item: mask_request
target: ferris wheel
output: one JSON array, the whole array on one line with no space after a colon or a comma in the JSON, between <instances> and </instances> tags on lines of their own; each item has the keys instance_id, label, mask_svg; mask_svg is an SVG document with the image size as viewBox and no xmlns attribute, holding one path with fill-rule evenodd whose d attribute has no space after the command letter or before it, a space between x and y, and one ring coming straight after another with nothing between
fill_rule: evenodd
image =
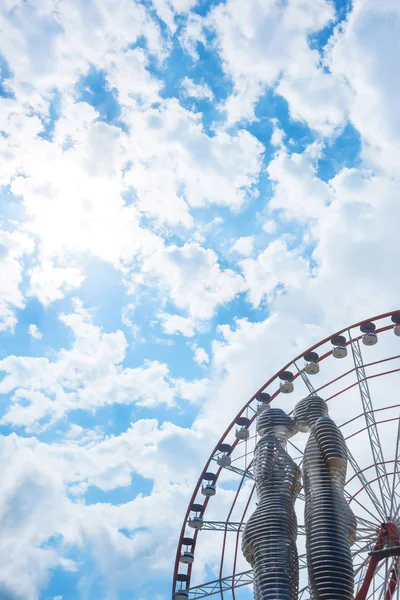
<instances>
[{"instance_id":1,"label":"ferris wheel","mask_svg":"<svg viewBox=\"0 0 400 600\"><path fill-rule=\"evenodd\" d=\"M255 447L257 443L256 419L267 403L290 414L297 402L304 397L317 394L328 402L329 413L341 430L348 448L348 468L344 491L346 499L357 519L357 538L351 549L354 569L354 600L400 600L400 310L377 316L350 326L329 336L302 353L272 376L244 405L219 440L203 468L188 505L178 543L173 576L172 600L197 600L211 596L225 600L252 600L253 572L241 553L241 533L257 502L252 466ZM299 572L300 576L299 600L309 600L304 522L304 496L301 490L297 498ZM307 435L299 433L288 442L288 451L294 461L301 466Z\"/></svg>"}]
</instances>

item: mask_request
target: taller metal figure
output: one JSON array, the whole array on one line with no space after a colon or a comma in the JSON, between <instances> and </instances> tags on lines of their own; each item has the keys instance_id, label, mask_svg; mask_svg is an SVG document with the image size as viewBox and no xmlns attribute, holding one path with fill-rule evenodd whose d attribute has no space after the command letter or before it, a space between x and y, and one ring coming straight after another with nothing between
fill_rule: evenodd
<instances>
[{"instance_id":1,"label":"taller metal figure","mask_svg":"<svg viewBox=\"0 0 400 600\"><path fill-rule=\"evenodd\" d=\"M310 434L305 448L303 460L303 481L305 497L305 524L307 559L311 600L353 600L354 576L350 547L354 543L356 531L356 520L345 499L343 490L346 478L347 462L347 447L341 431L329 416L326 402L318 396L311 396L300 401L294 409L295 422L300 430Z\"/></svg>"},{"instance_id":2,"label":"taller metal figure","mask_svg":"<svg viewBox=\"0 0 400 600\"><path fill-rule=\"evenodd\" d=\"M242 549L244 556L253 567L254 575L254 600L297 600L298 590L298 558L296 546L297 522L294 506L297 495L301 488L300 470L285 450L286 440L297 432L293 421L283 410L266 407L258 418L257 431L262 436L255 449L254 464L254 472L258 501L258 506L248 521L243 532Z\"/></svg>"}]
</instances>

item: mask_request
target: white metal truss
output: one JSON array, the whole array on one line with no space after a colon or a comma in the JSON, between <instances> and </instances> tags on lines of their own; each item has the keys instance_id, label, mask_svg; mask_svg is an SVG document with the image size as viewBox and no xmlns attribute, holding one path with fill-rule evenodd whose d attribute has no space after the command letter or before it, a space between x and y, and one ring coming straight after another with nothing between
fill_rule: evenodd
<instances>
[{"instance_id":1,"label":"white metal truss","mask_svg":"<svg viewBox=\"0 0 400 600\"><path fill-rule=\"evenodd\" d=\"M243 530L245 523L236 522L216 521L203 521L201 531L207 530L210 531L219 531L240 532Z\"/></svg>"},{"instance_id":2,"label":"white metal truss","mask_svg":"<svg viewBox=\"0 0 400 600\"><path fill-rule=\"evenodd\" d=\"M382 501L383 516L385 520L389 519L391 500L391 491L387 474L382 447L377 426L364 365L359 341L352 338L350 329L348 330L354 364L366 423L373 458ZM379 505L375 504L377 511Z\"/></svg>"},{"instance_id":3,"label":"white metal truss","mask_svg":"<svg viewBox=\"0 0 400 600\"><path fill-rule=\"evenodd\" d=\"M225 469L235 473L243 477L250 478L248 479L254 480L254 477L252 472L248 469L244 470L237 467L233 465L227 465L229 466L224 466L223 469ZM213 460L217 461L216 457Z\"/></svg>"},{"instance_id":4,"label":"white metal truss","mask_svg":"<svg viewBox=\"0 0 400 600\"><path fill-rule=\"evenodd\" d=\"M216 521L203 521L201 531L207 530L210 531L217 531L238 532L242 532L245 525L245 522L238 522ZM305 535L304 525L298 525L298 535Z\"/></svg>"},{"instance_id":5,"label":"white metal truss","mask_svg":"<svg viewBox=\"0 0 400 600\"><path fill-rule=\"evenodd\" d=\"M248 570L234 575L230 575L213 581L189 588L189 600L196 600L217 594L222 594L230 590L252 584L253 582L253 570ZM299 557L299 566L300 570L306 568L306 555L304 554Z\"/></svg>"},{"instance_id":6,"label":"white metal truss","mask_svg":"<svg viewBox=\"0 0 400 600\"><path fill-rule=\"evenodd\" d=\"M206 597L231 591L233 589L253 584L253 570L249 570L231 575L189 588L189 600L199 600ZM368 536L364 536L357 539L360 548L353 551L353 557L361 559L359 565L355 567L356 583L356 590L360 586L363 580L370 557L367 544L362 543ZM380 597L374 595L387 587L393 569L397 566L392 557L384 557L378 564L375 577L382 582L375 589L375 594L371 594L367 597ZM232 529L227 528L228 531L239 531L243 524L235 523L231 523L207 522L209 529L220 530L224 530L228 524ZM307 568L306 554L299 555L299 566L300 570ZM308 591L308 586L299 591L299 598L303 598L305 593ZM370 534L371 544L374 540L375 529ZM304 535L304 527L302 524L299 529ZM217 529L220 525L224 527ZM215 528L210 526L215 524Z\"/></svg>"},{"instance_id":7,"label":"white metal truss","mask_svg":"<svg viewBox=\"0 0 400 600\"><path fill-rule=\"evenodd\" d=\"M190 600L198 600L209 596L226 592L232 589L252 584L253 580L253 570L249 570L232 575L193 587L188 590Z\"/></svg>"}]
</instances>

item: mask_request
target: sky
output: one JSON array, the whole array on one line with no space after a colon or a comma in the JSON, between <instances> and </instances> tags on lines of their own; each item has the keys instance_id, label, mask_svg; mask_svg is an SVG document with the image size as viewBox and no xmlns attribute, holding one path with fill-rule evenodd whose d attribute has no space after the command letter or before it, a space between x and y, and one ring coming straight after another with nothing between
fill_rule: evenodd
<instances>
[{"instance_id":1,"label":"sky","mask_svg":"<svg viewBox=\"0 0 400 600\"><path fill-rule=\"evenodd\" d=\"M295 355L343 326L399 307L400 125L398 56L400 52L400 5L397 0L224 0L0 0L0 469L3 489L0 498L0 600L167 600L175 550L185 509L202 466L223 430L257 388Z\"/></svg>"}]
</instances>

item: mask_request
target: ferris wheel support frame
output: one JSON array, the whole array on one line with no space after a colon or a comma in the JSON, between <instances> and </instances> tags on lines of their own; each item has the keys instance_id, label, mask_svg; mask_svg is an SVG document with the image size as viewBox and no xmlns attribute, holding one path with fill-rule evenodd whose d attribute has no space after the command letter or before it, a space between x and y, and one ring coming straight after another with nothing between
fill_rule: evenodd
<instances>
[{"instance_id":1,"label":"ferris wheel support frame","mask_svg":"<svg viewBox=\"0 0 400 600\"><path fill-rule=\"evenodd\" d=\"M302 358L306 354L313 351L334 338L347 332L350 338L344 345L351 346L355 368L350 370L349 373L355 369L357 376L357 382L350 387L358 384L362 400L366 401L364 410L364 414L374 413L368 389L368 384L364 385L369 378L379 376L373 375L367 378L362 358L361 349L359 355L357 351L362 334L352 339L350 331L364 324L367 321L364 319L348 327L346 327L325 338L304 351L288 363L270 378L248 401L241 409L223 433L205 465L196 485L190 500L184 519L178 544L178 549L175 562L172 585L172 598L176 589L177 578L179 567L179 553L185 533L185 529L190 515L191 507L194 503L204 477L218 450L218 446L223 442L228 434L233 428L238 417L243 414L246 409L251 408L250 404L281 374L291 366L295 366L297 372L293 377L293 381L300 376L303 380L310 393L316 393L328 384L326 384L319 389L315 390L303 369L298 368L296 362ZM221 578L222 572L221 569L220 578L214 582L207 583L191 588L189 586L192 564L188 564L186 591L196 590L203 587L203 593L211 583L219 583L219 588L215 593L221 592L223 598L223 591L231 590L234 598L234 588L249 584L249 574L251 571L236 574ZM391 600L399 581L400 557L395 560L393 567L389 585L385 596L385 600ZM367 594L371 582L373 578L376 566L380 559L371 555L367 569L369 569L368 576L372 572L369 583L364 577L364 583L368 583ZM397 310L384 313L370 318L369 321L377 321L400 313L400 310ZM230 469L242 476L242 484L245 477L253 478L247 467L246 471L236 468ZM376 333L380 333L394 328L391 324L386 326L376 329ZM368 435L376 426L376 422L367 421ZM330 355L332 351L328 351L319 358L318 362L322 361ZM195 530L193 537L193 551L194 549L199 531ZM235 440L232 445L229 455L238 444L239 440ZM357 463L353 466L357 476L360 477L361 469L356 469ZM209 497L206 497L203 505L203 513L208 504ZM222 589L222 582L228 582L229 579L232 584ZM360 589L354 600L365 600L360 595ZM279 393L279 389L270 397L270 403ZM216 473L216 481L223 468L219 467ZM241 527L237 527L237 547ZM400 457L397 450L396 464L400 464ZM387 479L386 468L380 477ZM250 425L254 420L257 414L254 414L250 420ZM399 449L400 429L399 430L397 449ZM394 357L375 362L384 362L396 357ZM354 347L357 343L356 356L354 353ZM335 380L337 380L348 373L344 373ZM226 534L229 529L225 527L224 536ZM209 593L205 593L202 597L212 595ZM396 372L400 370L399 368L389 372ZM242 580L242 576L246 579L246 584ZM390 523L383 523L382 527L385 525L390 525ZM197 598L200 596L195 595L190 598ZM327 398L327 401L337 395L336 393L331 398ZM397 484L393 483L393 486L397 488ZM235 559L235 566L237 550L236 548ZM372 443L370 437L370 443L372 449Z\"/></svg>"}]
</instances>

